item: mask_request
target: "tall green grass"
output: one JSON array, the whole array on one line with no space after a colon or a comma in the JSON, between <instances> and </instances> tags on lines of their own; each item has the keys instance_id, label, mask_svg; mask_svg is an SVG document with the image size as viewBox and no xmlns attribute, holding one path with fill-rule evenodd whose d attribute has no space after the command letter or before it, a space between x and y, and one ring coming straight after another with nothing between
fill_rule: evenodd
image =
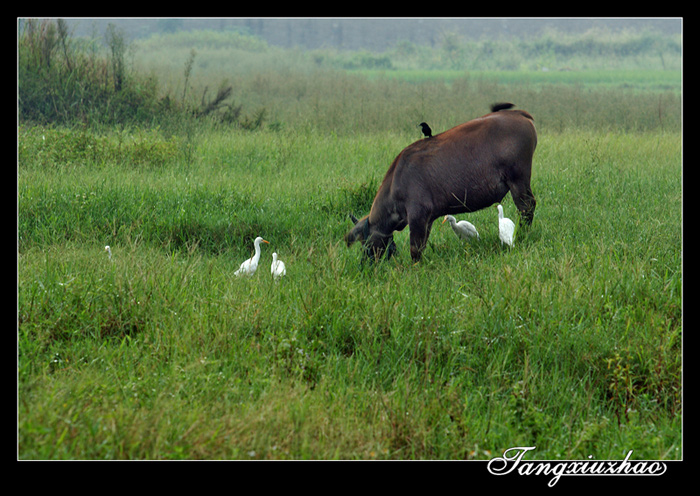
<instances>
[{"instance_id":1,"label":"tall green grass","mask_svg":"<svg viewBox=\"0 0 700 496\"><path fill-rule=\"evenodd\" d=\"M537 458L618 458L633 448L635 458L681 458L681 141L678 132L626 133L591 130L541 132L533 170L533 187L539 203L532 228L519 230L514 249L503 249L497 239L497 213L489 209L466 216L480 229L481 241L463 245L447 227L435 225L422 263L410 262L407 231L397 234L398 256L385 264L361 265L359 251L342 245L348 212L367 213L377 186L394 155L415 137L401 131L339 136L328 133L208 130L192 140L188 161L176 140L148 134L128 139L116 132L98 135L30 127L20 129L20 165L18 171L18 304L19 457L23 459L488 459L515 445L537 445ZM255 235L267 238L260 267L252 279L238 280L232 274L250 253ZM268 268L273 249L287 263L287 277L273 283ZM504 201L507 216L516 216L510 195ZM111 245L111 261L103 250Z\"/></svg>"}]
</instances>

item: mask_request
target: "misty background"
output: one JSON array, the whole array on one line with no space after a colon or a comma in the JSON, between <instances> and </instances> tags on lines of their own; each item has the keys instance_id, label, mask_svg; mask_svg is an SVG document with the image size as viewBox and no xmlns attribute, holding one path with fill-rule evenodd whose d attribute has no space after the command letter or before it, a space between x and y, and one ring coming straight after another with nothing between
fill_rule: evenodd
<instances>
[{"instance_id":1,"label":"misty background","mask_svg":"<svg viewBox=\"0 0 700 496\"><path fill-rule=\"evenodd\" d=\"M682 18L488 18L466 18L422 19L418 18L398 19L366 18L131 18L102 18L98 19L66 19L76 36L87 36L104 32L109 24L115 24L131 39L145 38L153 34L205 29L223 31L231 30L259 37L272 45L287 47L300 47L305 49L332 48L340 50L358 50L383 51L403 40L419 45L436 46L447 33L474 40L485 39L503 39L535 37L550 29L569 33L582 33L592 29L616 32L627 30L652 30L666 35L681 34Z\"/></svg>"},{"instance_id":2,"label":"misty background","mask_svg":"<svg viewBox=\"0 0 700 496\"><path fill-rule=\"evenodd\" d=\"M631 129L680 126L682 46L682 19L606 19L502 18L498 19L258 18L75 18L71 19L19 19L19 112L22 120L41 123L139 124L179 130L187 119L207 119L248 130L302 126L334 132L354 132L359 121L365 130L400 129L415 131L416 123L426 120L443 129L483 110L486 102L505 99L537 111L539 124L562 130L574 122L576 127L605 125ZM570 102L578 102L575 112L570 110Z\"/></svg>"}]
</instances>

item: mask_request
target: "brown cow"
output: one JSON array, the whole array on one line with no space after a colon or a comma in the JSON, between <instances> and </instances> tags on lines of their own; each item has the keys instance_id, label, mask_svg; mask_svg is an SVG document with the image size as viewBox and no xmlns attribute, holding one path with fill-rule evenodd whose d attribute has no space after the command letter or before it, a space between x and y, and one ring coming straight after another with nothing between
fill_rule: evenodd
<instances>
[{"instance_id":1,"label":"brown cow","mask_svg":"<svg viewBox=\"0 0 700 496\"><path fill-rule=\"evenodd\" d=\"M536 202L530 186L532 158L537 144L537 136L532 116L523 110L511 110L513 104L496 104L491 107L492 112L427 139L421 139L406 147L395 159L388 170L377 192L369 214L359 220L350 215L355 225L345 236L348 247L356 241L364 242L366 255L371 259L379 259L386 250L388 259L396 249L392 232L403 230L408 224L410 231L410 252L414 262L419 261L428 239L433 221L443 215L477 211L500 202L509 190L524 222L530 224L533 218Z\"/></svg>"}]
</instances>

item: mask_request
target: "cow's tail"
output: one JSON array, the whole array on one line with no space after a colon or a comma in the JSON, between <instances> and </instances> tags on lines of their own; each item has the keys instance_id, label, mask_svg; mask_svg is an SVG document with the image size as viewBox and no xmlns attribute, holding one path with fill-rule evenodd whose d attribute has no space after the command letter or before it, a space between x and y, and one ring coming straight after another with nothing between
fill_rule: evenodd
<instances>
[{"instance_id":1,"label":"cow's tail","mask_svg":"<svg viewBox=\"0 0 700 496\"><path fill-rule=\"evenodd\" d=\"M510 103L495 103L491 105L491 112L497 112L501 110L505 110L510 109L514 107L514 104Z\"/></svg>"},{"instance_id":2,"label":"cow's tail","mask_svg":"<svg viewBox=\"0 0 700 496\"><path fill-rule=\"evenodd\" d=\"M510 103L496 103L491 105L491 112L497 112L501 110L508 110L514 107L514 104ZM518 113L527 118L534 121L534 119L531 114L523 110L514 110L514 112Z\"/></svg>"}]
</instances>

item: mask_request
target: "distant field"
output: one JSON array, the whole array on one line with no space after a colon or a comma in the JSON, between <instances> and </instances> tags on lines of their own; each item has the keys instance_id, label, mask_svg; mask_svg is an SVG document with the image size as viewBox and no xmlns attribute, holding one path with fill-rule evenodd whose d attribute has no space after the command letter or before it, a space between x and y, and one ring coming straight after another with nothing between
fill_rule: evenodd
<instances>
[{"instance_id":1,"label":"distant field","mask_svg":"<svg viewBox=\"0 0 700 496\"><path fill-rule=\"evenodd\" d=\"M373 79L380 78L389 78L415 82L434 81L442 81L451 82L461 78L490 80L506 85L518 84L539 86L544 85L583 85L596 88L603 87L610 88L681 92L681 71L674 71L633 69L619 70L612 69L602 70L549 70L544 68L537 71L505 71L433 70L429 71L413 70L359 70L353 71Z\"/></svg>"}]
</instances>

